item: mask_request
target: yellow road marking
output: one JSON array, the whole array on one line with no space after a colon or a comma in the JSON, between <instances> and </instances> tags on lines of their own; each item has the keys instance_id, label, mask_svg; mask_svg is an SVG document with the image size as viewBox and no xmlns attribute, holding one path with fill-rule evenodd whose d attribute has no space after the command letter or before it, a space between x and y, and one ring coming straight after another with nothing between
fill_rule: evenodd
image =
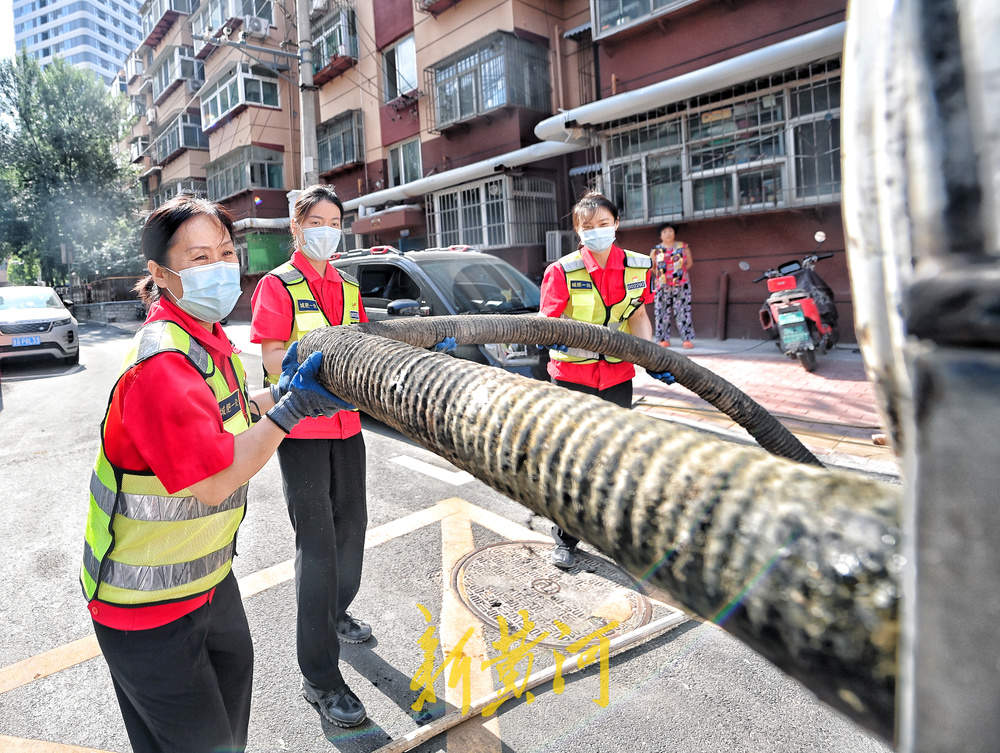
<instances>
[{"instance_id":1,"label":"yellow road marking","mask_svg":"<svg viewBox=\"0 0 1000 753\"><path fill-rule=\"evenodd\" d=\"M0 669L0 695L32 682L94 658L101 653L95 637L90 635L28 658ZM371 548L436 522L454 510L453 500L445 500L431 507L422 509L367 531L365 549ZM290 559L240 578L239 585L242 597L246 599L294 577L294 561Z\"/></svg>"},{"instance_id":2,"label":"yellow road marking","mask_svg":"<svg viewBox=\"0 0 1000 753\"><path fill-rule=\"evenodd\" d=\"M62 744L54 742L24 739L0 735L0 749L5 753L111 753L111 752L93 748Z\"/></svg>"},{"instance_id":3,"label":"yellow road marking","mask_svg":"<svg viewBox=\"0 0 1000 753\"><path fill-rule=\"evenodd\" d=\"M471 698L479 698L494 691L492 671L482 671L481 664L487 657L486 642L483 635L482 622L464 607L450 583L452 570L461 558L475 549L470 514L472 506L464 500L454 498L438 503L449 507L450 513L441 520L442 542L442 602L440 620L441 649L442 657L447 655L471 627L473 631L463 651L472 659L469 681ZM481 717L447 731L447 750L501 753L499 722L496 716L485 720ZM450 706L461 708L463 688L459 685L453 688L446 683L445 700Z\"/></svg>"}]
</instances>

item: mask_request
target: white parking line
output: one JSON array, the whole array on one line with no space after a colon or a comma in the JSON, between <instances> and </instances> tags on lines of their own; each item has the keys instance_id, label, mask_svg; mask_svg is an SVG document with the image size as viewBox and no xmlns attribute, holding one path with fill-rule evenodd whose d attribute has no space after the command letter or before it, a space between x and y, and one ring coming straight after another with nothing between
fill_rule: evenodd
<instances>
[{"instance_id":1,"label":"white parking line","mask_svg":"<svg viewBox=\"0 0 1000 753\"><path fill-rule=\"evenodd\" d=\"M391 461L411 470L419 472L454 486L460 486L475 479L472 475L464 471L449 471L413 457L404 455L391 458Z\"/></svg>"}]
</instances>

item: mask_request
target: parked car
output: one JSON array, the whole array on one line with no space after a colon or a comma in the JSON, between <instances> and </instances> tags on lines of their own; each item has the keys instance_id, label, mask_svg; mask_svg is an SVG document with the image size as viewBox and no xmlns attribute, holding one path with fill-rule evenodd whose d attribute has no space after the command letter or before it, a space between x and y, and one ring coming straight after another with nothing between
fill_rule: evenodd
<instances>
[{"instance_id":1,"label":"parked car","mask_svg":"<svg viewBox=\"0 0 1000 753\"><path fill-rule=\"evenodd\" d=\"M330 263L359 279L363 304L371 322L401 316L421 316L538 313L541 292L537 285L508 263L497 257L463 246L402 252L388 245L336 253ZM546 366L547 354L532 346L496 343L496 344L458 346L455 356L495 366L527 376L547 380Z\"/></svg>"},{"instance_id":2,"label":"parked car","mask_svg":"<svg viewBox=\"0 0 1000 753\"><path fill-rule=\"evenodd\" d=\"M51 356L62 360L68 364L76 364L79 360L78 324L67 307L68 302L61 299L52 288L39 286L0 286L0 360L19 357Z\"/></svg>"}]
</instances>

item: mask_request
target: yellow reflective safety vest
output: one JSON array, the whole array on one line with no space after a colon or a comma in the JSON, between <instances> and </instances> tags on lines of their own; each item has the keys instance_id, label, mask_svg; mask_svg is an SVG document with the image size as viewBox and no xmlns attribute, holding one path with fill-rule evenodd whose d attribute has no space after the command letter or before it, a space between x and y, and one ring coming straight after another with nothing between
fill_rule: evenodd
<instances>
[{"instance_id":1,"label":"yellow reflective safety vest","mask_svg":"<svg viewBox=\"0 0 1000 753\"><path fill-rule=\"evenodd\" d=\"M577 251L564 257L557 262L563 269L566 277L569 298L562 317L604 326L616 331L630 333L628 319L642 304L642 299L647 287L647 272L652 263L648 256L625 250L624 273L624 295L621 300L609 303L605 302L586 268L581 252ZM550 359L573 363L593 363L603 359L610 363L618 363L622 360L579 348L570 348L566 351L549 350Z\"/></svg>"},{"instance_id":2,"label":"yellow reflective safety vest","mask_svg":"<svg viewBox=\"0 0 1000 753\"><path fill-rule=\"evenodd\" d=\"M223 580L230 571L237 530L244 516L248 484L242 486L216 507L202 503L186 489L170 494L152 472L132 472L113 465L104 454L107 411L101 426L101 443L91 481L81 580L85 597L119 605L145 605L188 598L207 592ZM222 372L217 369L208 351L177 324L163 319L146 325L136 333L117 383L134 366L163 352L181 352L203 377L218 402L224 428L235 436L250 427L245 374L240 360L235 354L230 358L240 387L231 391Z\"/></svg>"},{"instance_id":3,"label":"yellow reflective safety vest","mask_svg":"<svg viewBox=\"0 0 1000 753\"><path fill-rule=\"evenodd\" d=\"M277 277L284 285L292 301L293 321L290 336L284 345L286 350L310 331L322 327L338 325L356 324L360 322L360 285L356 279L342 270L337 270L343 281L342 289L343 309L340 321L335 323L329 321L313 294L303 273L289 261L268 273ZM281 374L271 375L265 370L265 384L276 384Z\"/></svg>"}]
</instances>

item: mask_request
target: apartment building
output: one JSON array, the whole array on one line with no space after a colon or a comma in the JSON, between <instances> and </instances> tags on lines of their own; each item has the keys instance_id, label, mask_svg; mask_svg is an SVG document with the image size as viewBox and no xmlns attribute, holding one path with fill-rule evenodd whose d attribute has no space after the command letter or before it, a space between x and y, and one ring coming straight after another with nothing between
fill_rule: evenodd
<instances>
[{"instance_id":1,"label":"apartment building","mask_svg":"<svg viewBox=\"0 0 1000 753\"><path fill-rule=\"evenodd\" d=\"M143 41L127 61L121 76L126 83L130 114L134 117L128 148L134 164L140 165L142 186L150 209L179 194L207 197L226 206L238 221L237 246L247 272L264 272L288 257L287 191L298 187L299 163L297 64L282 50L294 40L294 26L280 7L265 0L149 0L141 7Z\"/></svg>"},{"instance_id":2,"label":"apartment building","mask_svg":"<svg viewBox=\"0 0 1000 753\"><path fill-rule=\"evenodd\" d=\"M313 40L319 174L345 201L346 247L388 244L404 249L469 244L504 258L537 279L548 262L576 247L568 215L575 198L592 187L610 196L621 209L620 243L642 253L657 243L659 223L671 220L693 251L694 322L699 336L758 336L757 312L767 292L751 280L768 266L812 251L815 230L826 232L824 250L836 253L821 271L834 289L845 341L854 338L840 211L839 96L845 0L548 0L310 0L310 35ZM152 108L155 124L141 117L132 133L137 155L147 162L144 179L154 204L180 190L194 190L227 204L241 221L241 247L250 272L263 271L288 251L286 192L299 186L297 61L278 52L295 49L296 35L289 7L258 0L170 0L152 0L142 7L145 40L136 57L148 72L128 80L136 111ZM207 43L198 38L227 36L276 50L274 55ZM171 89L174 71L194 82Z\"/></svg>"},{"instance_id":3,"label":"apartment building","mask_svg":"<svg viewBox=\"0 0 1000 753\"><path fill-rule=\"evenodd\" d=\"M139 12L140 0L13 0L13 11L15 47L18 54L25 53L36 60L43 68L59 56L75 67L93 71L107 84L111 84L126 58L139 42L140 33Z\"/></svg>"}]
</instances>

